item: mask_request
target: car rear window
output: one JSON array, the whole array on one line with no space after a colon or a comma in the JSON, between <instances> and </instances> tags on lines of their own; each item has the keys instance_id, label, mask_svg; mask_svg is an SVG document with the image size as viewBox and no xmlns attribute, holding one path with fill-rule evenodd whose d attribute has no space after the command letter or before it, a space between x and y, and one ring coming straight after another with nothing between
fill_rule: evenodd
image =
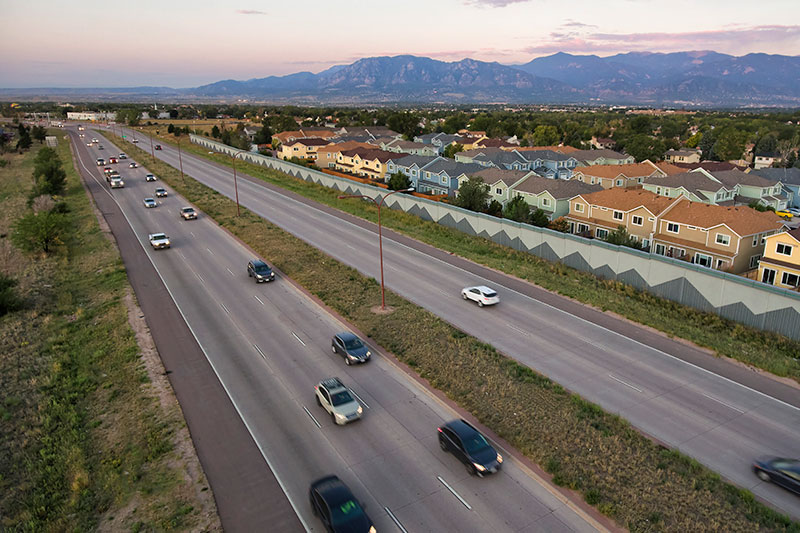
<instances>
[{"instance_id":1,"label":"car rear window","mask_svg":"<svg viewBox=\"0 0 800 533\"><path fill-rule=\"evenodd\" d=\"M344 390L339 392L334 393L331 395L331 399L332 405L336 406L352 402L353 398L347 390Z\"/></svg>"},{"instance_id":2,"label":"car rear window","mask_svg":"<svg viewBox=\"0 0 800 533\"><path fill-rule=\"evenodd\" d=\"M493 291L489 291L483 293L485 297L489 298L497 296L497 293Z\"/></svg>"}]
</instances>

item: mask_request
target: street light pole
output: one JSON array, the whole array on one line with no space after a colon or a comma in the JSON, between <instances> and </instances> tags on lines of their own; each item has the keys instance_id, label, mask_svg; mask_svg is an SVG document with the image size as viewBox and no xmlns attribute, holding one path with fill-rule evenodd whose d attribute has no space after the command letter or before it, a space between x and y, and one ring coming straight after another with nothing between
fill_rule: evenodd
<instances>
[{"instance_id":1,"label":"street light pole","mask_svg":"<svg viewBox=\"0 0 800 533\"><path fill-rule=\"evenodd\" d=\"M338 199L356 198L362 198L370 200L377 205L378 209L379 256L380 263L381 285L381 311L385 310L385 289L384 274L382 250L382 234L381 209L387 197L400 192L411 192L415 190L412 187L407 189L396 190L384 195L382 195L380 201L379 201L372 197L364 195L342 195L338 196Z\"/></svg>"},{"instance_id":2,"label":"street light pole","mask_svg":"<svg viewBox=\"0 0 800 533\"><path fill-rule=\"evenodd\" d=\"M237 205L237 216L240 216L240 207L238 195L238 190L236 169L235 165L236 157L241 153L248 151L244 149L240 149L232 155L231 155L226 152L215 152L221 154L228 155L232 158L232 162L234 182L235 194L235 198Z\"/></svg>"},{"instance_id":3,"label":"street light pole","mask_svg":"<svg viewBox=\"0 0 800 533\"><path fill-rule=\"evenodd\" d=\"M155 158L154 153L153 146L152 131L148 131L150 140L151 151L151 155L152 157L154 162L155 162Z\"/></svg>"},{"instance_id":4,"label":"street light pole","mask_svg":"<svg viewBox=\"0 0 800 533\"><path fill-rule=\"evenodd\" d=\"M177 140L179 155L179 162L182 181L184 184L185 182L184 175L182 167L182 163L181 144L181 138L177 136L176 140Z\"/></svg>"}]
</instances>

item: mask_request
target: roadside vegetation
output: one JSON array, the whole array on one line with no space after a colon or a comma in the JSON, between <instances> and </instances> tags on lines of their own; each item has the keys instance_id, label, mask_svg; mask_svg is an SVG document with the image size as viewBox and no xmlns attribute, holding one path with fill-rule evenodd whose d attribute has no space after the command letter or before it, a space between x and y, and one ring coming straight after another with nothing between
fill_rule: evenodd
<instances>
[{"instance_id":1,"label":"roadside vegetation","mask_svg":"<svg viewBox=\"0 0 800 533\"><path fill-rule=\"evenodd\" d=\"M147 368L129 320L136 308L118 252L99 224L72 163L68 142L60 135L57 149L34 144L29 151L5 155L0 184L0 367L0 511L0 531L179 531L220 530L214 502L198 463L179 408L163 375L152 375L153 366Z\"/></svg>"},{"instance_id":2,"label":"roadside vegetation","mask_svg":"<svg viewBox=\"0 0 800 533\"><path fill-rule=\"evenodd\" d=\"M519 251L433 223L399 211L385 210L382 216L382 225L423 242L533 283L543 288L660 331L669 336L684 339L711 350L717 355L734 359L800 383L800 343L781 335L749 327L707 312L700 311L659 297L613 280L605 280L559 263L553 263ZM237 169L313 200L377 223L377 209L371 203L338 201L339 192L269 169L239 160ZM193 146L185 135L181 141L182 149L225 165L230 165L230 156L210 153L201 147ZM161 139L172 142L169 135ZM159 161L160 168L169 168ZM618 235L622 242L626 235Z\"/></svg>"},{"instance_id":3,"label":"roadside vegetation","mask_svg":"<svg viewBox=\"0 0 800 533\"><path fill-rule=\"evenodd\" d=\"M768 531L800 531L800 525L756 501L751 493L723 481L717 474L678 452L664 448L633 429L626 421L571 393L549 379L497 352L494 348L462 332L427 311L388 291L387 303L395 312L377 315L370 310L380 299L380 286L376 283L245 209L237 218L235 203L189 177L182 180L177 169L152 158L134 145L115 139L127 152L142 161L179 193L382 346L539 465L552 474L554 482L580 492L588 503L633 532ZM498 254L503 265L530 264L548 274L544 279L572 279L576 273L558 265L541 266L536 258L516 258L509 250L432 225L423 230L435 234L434 243L449 235L456 241L456 248L483 258ZM320 187L260 170L247 170L312 198L364 215L364 202L332 201L336 194ZM393 211L383 215L393 226L413 235L422 232L425 222ZM623 289L597 284L600 289L626 295Z\"/></svg>"}]
</instances>

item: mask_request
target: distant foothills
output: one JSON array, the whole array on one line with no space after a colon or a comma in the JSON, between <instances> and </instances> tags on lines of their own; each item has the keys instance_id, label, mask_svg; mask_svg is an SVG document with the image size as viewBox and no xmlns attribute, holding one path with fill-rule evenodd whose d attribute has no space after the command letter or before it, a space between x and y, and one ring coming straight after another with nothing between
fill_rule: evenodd
<instances>
[{"instance_id":1,"label":"distant foothills","mask_svg":"<svg viewBox=\"0 0 800 533\"><path fill-rule=\"evenodd\" d=\"M558 53L519 65L505 65L468 59L455 62L446 62L409 55L365 58L348 65L335 66L319 73L301 72L284 76L272 76L241 81L225 80L193 88L176 89L165 87L94 88L66 89L52 88L0 89L0 98L45 99L67 98L106 99L125 101L234 101L290 103L302 105L419 104L546 104L619 105L690 107L800 107L800 57L755 53L738 57L707 50L670 53L630 52L607 57Z\"/></svg>"}]
</instances>

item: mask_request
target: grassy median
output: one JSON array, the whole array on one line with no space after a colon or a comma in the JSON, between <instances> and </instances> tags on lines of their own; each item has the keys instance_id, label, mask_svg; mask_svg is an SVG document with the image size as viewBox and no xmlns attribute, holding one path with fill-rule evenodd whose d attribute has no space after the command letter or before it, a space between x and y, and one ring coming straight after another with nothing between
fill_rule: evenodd
<instances>
[{"instance_id":1,"label":"grassy median","mask_svg":"<svg viewBox=\"0 0 800 533\"><path fill-rule=\"evenodd\" d=\"M800 383L800 343L781 335L756 329L727 319L664 299L612 280L603 280L593 275L519 251L433 223L399 211L386 210L383 214L382 225L446 251L531 282L546 289L663 332L669 336L684 339L712 350L720 356L732 358L782 377L788 377ZM365 202L344 202L337 199L338 191L316 185L261 166L238 161L237 169L316 201L377 223L377 208ZM185 135L181 143L183 149L225 165L230 165L230 156L211 154L203 148L190 143ZM174 136L161 134L160 140L174 144Z\"/></svg>"},{"instance_id":2,"label":"grassy median","mask_svg":"<svg viewBox=\"0 0 800 533\"><path fill-rule=\"evenodd\" d=\"M0 183L0 269L19 282L17 288L24 300L24 307L0 318L0 450L0 531L191 531L220 529L214 503L192 448L179 407L155 392L127 314L134 301L118 251L101 229L72 163L68 142L60 131L57 151L67 173L67 188L63 197L71 230L63 244L48 254L22 254L8 241L14 222L29 210L27 198L32 185L32 163L39 146L24 154L3 154L9 164L3 168ZM199 479L187 473L193 468Z\"/></svg>"},{"instance_id":3,"label":"grassy median","mask_svg":"<svg viewBox=\"0 0 800 533\"><path fill-rule=\"evenodd\" d=\"M182 181L177 170L119 139L115 140L186 198L392 353L554 476L554 482L578 490L589 503L634 532L685 531L800 531L800 525L754 500L753 495L721 480L718 475L691 459L656 444L630 427L627 422L568 392L549 379L497 352L494 348L454 328L436 316L389 291L386 302L396 310L387 316L373 313L370 308L381 300L378 284L245 209L237 218L235 203L188 177ZM294 187L325 197L326 189L295 180ZM337 202L337 206L363 210L364 202Z\"/></svg>"}]
</instances>

